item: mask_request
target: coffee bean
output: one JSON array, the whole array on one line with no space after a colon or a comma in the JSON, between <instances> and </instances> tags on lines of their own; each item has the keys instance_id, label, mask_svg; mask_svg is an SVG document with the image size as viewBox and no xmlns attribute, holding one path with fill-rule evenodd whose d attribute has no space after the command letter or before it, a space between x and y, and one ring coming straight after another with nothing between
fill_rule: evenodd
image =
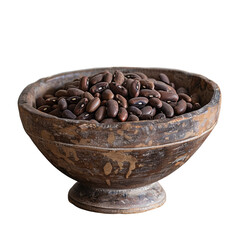
<instances>
[{"instance_id":1,"label":"coffee bean","mask_svg":"<svg viewBox=\"0 0 240 240\"><path fill-rule=\"evenodd\" d=\"M74 109L74 111L73 111L76 116L78 116L84 112L86 111L86 107L89 101L87 98L82 98L77 104Z\"/></svg>"},{"instance_id":2,"label":"coffee bean","mask_svg":"<svg viewBox=\"0 0 240 240\"><path fill-rule=\"evenodd\" d=\"M112 73L109 72L105 74L102 81L105 82L109 83L108 84L112 82L113 77Z\"/></svg>"},{"instance_id":3,"label":"coffee bean","mask_svg":"<svg viewBox=\"0 0 240 240\"><path fill-rule=\"evenodd\" d=\"M65 118L72 119L76 119L76 115L72 112L69 110L67 109L62 112L62 117Z\"/></svg>"},{"instance_id":4,"label":"coffee bean","mask_svg":"<svg viewBox=\"0 0 240 240\"><path fill-rule=\"evenodd\" d=\"M67 90L59 89L61 90L58 90L55 94L56 97L64 97L68 96L68 94Z\"/></svg>"},{"instance_id":5,"label":"coffee bean","mask_svg":"<svg viewBox=\"0 0 240 240\"><path fill-rule=\"evenodd\" d=\"M37 109L43 112L48 113L52 110L51 106L47 105L43 105L41 106Z\"/></svg>"},{"instance_id":6,"label":"coffee bean","mask_svg":"<svg viewBox=\"0 0 240 240\"><path fill-rule=\"evenodd\" d=\"M154 83L150 81L146 80L139 80L141 85L141 88L144 89L149 89L153 90L154 88Z\"/></svg>"},{"instance_id":7,"label":"coffee bean","mask_svg":"<svg viewBox=\"0 0 240 240\"><path fill-rule=\"evenodd\" d=\"M68 105L67 106L67 102L65 98L61 98L60 100L59 98L58 104L59 108L61 111L66 110Z\"/></svg>"},{"instance_id":8,"label":"coffee bean","mask_svg":"<svg viewBox=\"0 0 240 240\"><path fill-rule=\"evenodd\" d=\"M153 98L155 97L149 99L149 103L152 107L161 108L162 106L162 101L158 98Z\"/></svg>"},{"instance_id":9,"label":"coffee bean","mask_svg":"<svg viewBox=\"0 0 240 240\"><path fill-rule=\"evenodd\" d=\"M128 119L126 120L129 121L139 121L139 118L135 115L129 115Z\"/></svg>"},{"instance_id":10,"label":"coffee bean","mask_svg":"<svg viewBox=\"0 0 240 240\"><path fill-rule=\"evenodd\" d=\"M100 105L101 102L99 98L97 97L96 97L90 101L87 105L86 110L87 112L91 113L97 110Z\"/></svg>"},{"instance_id":11,"label":"coffee bean","mask_svg":"<svg viewBox=\"0 0 240 240\"><path fill-rule=\"evenodd\" d=\"M185 113L187 108L187 104L185 100L181 99L174 108L174 111L176 115L179 115Z\"/></svg>"},{"instance_id":12,"label":"coffee bean","mask_svg":"<svg viewBox=\"0 0 240 240\"><path fill-rule=\"evenodd\" d=\"M94 85L90 88L90 92L93 94L102 92L103 91L108 87L108 83L106 82L100 82Z\"/></svg>"},{"instance_id":13,"label":"coffee bean","mask_svg":"<svg viewBox=\"0 0 240 240\"><path fill-rule=\"evenodd\" d=\"M121 107L127 108L128 106L127 101L122 95L118 94L116 94L115 98L118 103Z\"/></svg>"},{"instance_id":14,"label":"coffee bean","mask_svg":"<svg viewBox=\"0 0 240 240\"><path fill-rule=\"evenodd\" d=\"M119 111L117 116L118 116L119 121L124 122L126 121L128 117L128 113L126 109L122 107L120 107Z\"/></svg>"},{"instance_id":15,"label":"coffee bean","mask_svg":"<svg viewBox=\"0 0 240 240\"><path fill-rule=\"evenodd\" d=\"M84 91L81 90L77 88L68 88L67 90L68 96L82 96L84 92Z\"/></svg>"},{"instance_id":16,"label":"coffee bean","mask_svg":"<svg viewBox=\"0 0 240 240\"><path fill-rule=\"evenodd\" d=\"M160 79L159 80L169 85L170 85L170 81L167 75L163 73L160 73L159 76Z\"/></svg>"},{"instance_id":17,"label":"coffee bean","mask_svg":"<svg viewBox=\"0 0 240 240\"><path fill-rule=\"evenodd\" d=\"M115 118L117 116L119 108L118 105L117 101L116 101L112 99L110 100L108 100L107 105L107 113L108 117L113 118Z\"/></svg>"},{"instance_id":18,"label":"coffee bean","mask_svg":"<svg viewBox=\"0 0 240 240\"><path fill-rule=\"evenodd\" d=\"M172 106L167 103L163 101L162 102L162 108L161 108L163 112L166 116L166 117L170 118L174 116L174 110Z\"/></svg>"},{"instance_id":19,"label":"coffee bean","mask_svg":"<svg viewBox=\"0 0 240 240\"><path fill-rule=\"evenodd\" d=\"M142 111L138 108L134 106L130 106L128 109L128 112L131 114L135 115L139 117L142 115Z\"/></svg>"},{"instance_id":20,"label":"coffee bean","mask_svg":"<svg viewBox=\"0 0 240 240\"><path fill-rule=\"evenodd\" d=\"M103 91L101 96L103 100L109 100L114 98L114 94L113 93L110 89L107 89Z\"/></svg>"},{"instance_id":21,"label":"coffee bean","mask_svg":"<svg viewBox=\"0 0 240 240\"><path fill-rule=\"evenodd\" d=\"M129 96L128 95L128 92L126 88L120 85L118 85L114 82L111 82L109 85L110 88L114 94L119 94L125 97Z\"/></svg>"},{"instance_id":22,"label":"coffee bean","mask_svg":"<svg viewBox=\"0 0 240 240\"><path fill-rule=\"evenodd\" d=\"M134 106L139 108L143 108L148 102L149 100L145 97L138 97L134 98L131 98L128 102L130 106Z\"/></svg>"},{"instance_id":23,"label":"coffee bean","mask_svg":"<svg viewBox=\"0 0 240 240\"><path fill-rule=\"evenodd\" d=\"M161 95L160 99L163 101L164 101L168 102L166 101L177 102L179 98L179 97L178 95L172 92L168 92L160 90L158 91Z\"/></svg>"},{"instance_id":24,"label":"coffee bean","mask_svg":"<svg viewBox=\"0 0 240 240\"><path fill-rule=\"evenodd\" d=\"M159 92L155 90L145 89L141 89L140 92L140 96L146 97L149 98L155 97L156 98L160 98L161 96Z\"/></svg>"},{"instance_id":25,"label":"coffee bean","mask_svg":"<svg viewBox=\"0 0 240 240\"><path fill-rule=\"evenodd\" d=\"M118 85L122 85L122 84L124 81L124 76L122 72L120 71L115 71L113 77L113 82L114 82Z\"/></svg>"},{"instance_id":26,"label":"coffee bean","mask_svg":"<svg viewBox=\"0 0 240 240\"><path fill-rule=\"evenodd\" d=\"M36 107L38 108L43 105L46 105L46 100L42 97L38 97L36 100Z\"/></svg>"},{"instance_id":27,"label":"coffee bean","mask_svg":"<svg viewBox=\"0 0 240 240\"><path fill-rule=\"evenodd\" d=\"M83 76L80 81L79 85L79 89L81 89L83 91L88 91L89 85L89 78L85 76Z\"/></svg>"},{"instance_id":28,"label":"coffee bean","mask_svg":"<svg viewBox=\"0 0 240 240\"><path fill-rule=\"evenodd\" d=\"M179 98L184 100L189 103L192 101L191 97L184 93L179 93L178 96L179 94Z\"/></svg>"},{"instance_id":29,"label":"coffee bean","mask_svg":"<svg viewBox=\"0 0 240 240\"><path fill-rule=\"evenodd\" d=\"M77 96L72 96L68 98L67 99L68 104L76 104L80 101L81 97Z\"/></svg>"},{"instance_id":30,"label":"coffee bean","mask_svg":"<svg viewBox=\"0 0 240 240\"><path fill-rule=\"evenodd\" d=\"M138 96L140 92L140 86L141 86L139 81L137 80L133 80L133 81L128 89L129 91L128 90L130 97L134 98L137 97L138 97Z\"/></svg>"},{"instance_id":31,"label":"coffee bean","mask_svg":"<svg viewBox=\"0 0 240 240\"><path fill-rule=\"evenodd\" d=\"M93 113L91 113L85 112L81 114L76 118L79 120L89 120L93 119L94 115Z\"/></svg>"},{"instance_id":32,"label":"coffee bean","mask_svg":"<svg viewBox=\"0 0 240 240\"><path fill-rule=\"evenodd\" d=\"M95 113L95 119L99 122L101 122L106 116L106 107L104 106L100 106L96 112Z\"/></svg>"},{"instance_id":33,"label":"coffee bean","mask_svg":"<svg viewBox=\"0 0 240 240\"><path fill-rule=\"evenodd\" d=\"M154 116L154 119L165 119L166 117L166 115L162 112L157 114Z\"/></svg>"}]
</instances>

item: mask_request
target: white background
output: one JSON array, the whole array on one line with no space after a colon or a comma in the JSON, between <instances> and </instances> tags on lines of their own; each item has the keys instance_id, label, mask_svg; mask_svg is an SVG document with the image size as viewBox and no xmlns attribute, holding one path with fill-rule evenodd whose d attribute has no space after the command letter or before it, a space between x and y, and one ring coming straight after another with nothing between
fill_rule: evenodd
<instances>
[{"instance_id":1,"label":"white background","mask_svg":"<svg viewBox=\"0 0 240 240\"><path fill-rule=\"evenodd\" d=\"M11 1L3 0L0 4L0 14L1 34L0 38L1 84L0 137L1 141L0 208L0 239L166 239L240 239L240 161L239 153L240 113L239 97L240 39L240 18L238 1L150 1L69 1ZM185 165L171 175L160 181L167 194L167 201L162 207L145 213L128 215L107 215L88 212L77 208L67 201L67 192L75 182L56 170L40 153L23 130L17 108L17 98L26 85L41 78L61 72L80 69L106 66L127 66L176 68L204 75L218 83L222 92L222 108L218 124L202 146Z\"/></svg>"}]
</instances>

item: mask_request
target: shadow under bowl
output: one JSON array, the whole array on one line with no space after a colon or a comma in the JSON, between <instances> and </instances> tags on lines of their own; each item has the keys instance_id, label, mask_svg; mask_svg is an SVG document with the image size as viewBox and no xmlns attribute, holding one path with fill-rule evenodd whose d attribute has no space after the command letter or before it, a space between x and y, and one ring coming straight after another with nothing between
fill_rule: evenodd
<instances>
[{"instance_id":1,"label":"shadow under bowl","mask_svg":"<svg viewBox=\"0 0 240 240\"><path fill-rule=\"evenodd\" d=\"M69 200L77 206L87 210L106 213L128 213L141 212L161 206L165 201L166 196L164 190L157 181L167 176L184 164L201 145L216 125L220 111L221 95L217 84L203 76L178 70L155 68L137 68L118 67L114 68L89 69L63 73L41 79L27 86L20 95L18 103L21 120L26 132L41 152L55 167L68 176L78 181L69 192ZM140 122L121 122L96 124L88 121L63 119L41 112L34 107L36 98L46 93L51 93L60 88L66 83L84 75L89 76L104 70L108 70L113 73L116 69L126 72L144 72L148 77L156 78L160 72L165 73L177 87L187 87L191 93L197 92L200 97L202 107L198 110L168 119L139 121Z\"/></svg>"}]
</instances>

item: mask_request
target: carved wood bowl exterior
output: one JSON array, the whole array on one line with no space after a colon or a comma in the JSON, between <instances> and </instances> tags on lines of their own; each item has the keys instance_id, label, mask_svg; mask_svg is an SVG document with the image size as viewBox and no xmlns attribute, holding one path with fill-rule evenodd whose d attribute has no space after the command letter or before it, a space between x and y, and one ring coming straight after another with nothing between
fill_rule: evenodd
<instances>
[{"instance_id":1,"label":"carved wood bowl exterior","mask_svg":"<svg viewBox=\"0 0 240 240\"><path fill-rule=\"evenodd\" d=\"M217 84L203 76L178 70L154 68L136 68L119 67L115 68L90 69L63 73L41 79L27 86L20 95L18 103L21 120L26 132L41 152L57 169L78 182L69 192L69 200L77 206L88 210L107 213L125 213L140 212L154 208L163 204L165 200L165 193L157 181L167 176L184 164L202 144L215 126L219 115L221 100L221 94ZM108 70L113 73L117 69L126 72L143 72L149 77L156 78L160 72L165 73L177 87L188 87L191 93L196 92L200 95L202 107L198 110L169 119L138 121L140 122L120 122L95 124L88 121L63 119L38 111L35 107L35 99L46 93L50 93L76 78L83 75L89 76L104 70Z\"/></svg>"}]
</instances>

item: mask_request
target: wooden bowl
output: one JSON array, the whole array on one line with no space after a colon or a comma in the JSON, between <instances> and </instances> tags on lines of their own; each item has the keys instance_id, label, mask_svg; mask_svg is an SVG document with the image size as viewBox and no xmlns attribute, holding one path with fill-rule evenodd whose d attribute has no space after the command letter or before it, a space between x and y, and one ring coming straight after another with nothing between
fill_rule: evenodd
<instances>
[{"instance_id":1,"label":"wooden bowl","mask_svg":"<svg viewBox=\"0 0 240 240\"><path fill-rule=\"evenodd\" d=\"M26 132L41 152L55 167L68 176L78 181L69 191L69 201L81 208L93 211L108 213L132 213L145 211L162 205L166 198L164 190L157 181L167 176L184 164L201 145L216 125L220 110L221 96L219 88L215 83L203 76L177 70L154 68L135 68L120 67L114 68L89 69L64 73L41 79L25 88L19 98L18 103L21 120ZM201 97L201 103L203 107L198 110L168 119L133 122L124 122L95 124L88 121L63 119L38 111L35 107L35 99L46 93L50 93L76 78L83 75L89 76L104 70L108 70L113 73L117 69L126 72L143 72L149 77L156 78L160 72L165 73L177 87L181 86L189 88L190 93L197 92Z\"/></svg>"}]
</instances>

